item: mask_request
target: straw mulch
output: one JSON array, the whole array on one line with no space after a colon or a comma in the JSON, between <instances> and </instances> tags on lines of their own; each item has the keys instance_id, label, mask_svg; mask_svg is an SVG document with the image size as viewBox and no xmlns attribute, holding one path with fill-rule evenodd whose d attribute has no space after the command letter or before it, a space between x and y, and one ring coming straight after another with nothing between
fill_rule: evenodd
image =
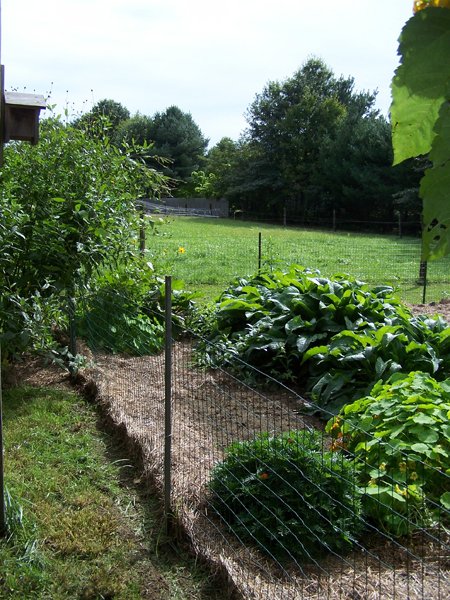
<instances>
[{"instance_id":1,"label":"straw mulch","mask_svg":"<svg viewBox=\"0 0 450 600\"><path fill-rule=\"evenodd\" d=\"M211 567L227 575L232 590L244 599L288 600L320 598L365 599L442 599L450 597L450 581L448 576L449 556L442 556L442 546L433 546L419 538L407 551L376 537L364 541L365 546L345 557L331 557L315 565L282 567L269 560L257 551L241 544L220 525L209 506L207 485L212 467L224 457L224 450L232 441L250 438L262 431L279 432L314 425L311 421L305 423L298 398L293 397L283 390L272 390L262 395L222 372L206 372L193 366L191 348L188 342L175 344L173 355L172 409L173 429L171 438L172 450L172 489L171 502L177 522L188 535L195 553L208 561ZM132 357L96 355L94 367L84 374L90 386L111 417L140 448L146 470L163 495L164 433L164 356Z\"/></svg>"}]
</instances>

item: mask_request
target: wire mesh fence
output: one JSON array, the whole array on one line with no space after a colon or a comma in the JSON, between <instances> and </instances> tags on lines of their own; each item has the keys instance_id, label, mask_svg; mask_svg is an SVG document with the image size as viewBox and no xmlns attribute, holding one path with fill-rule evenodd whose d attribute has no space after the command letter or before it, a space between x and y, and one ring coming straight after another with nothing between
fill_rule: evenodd
<instances>
[{"instance_id":1,"label":"wire mesh fence","mask_svg":"<svg viewBox=\"0 0 450 600\"><path fill-rule=\"evenodd\" d=\"M269 599L357 598L442 599L450 596L449 561L449 511L436 498L450 489L448 471L433 468L417 449L413 459L396 446L395 442L368 436L363 423L351 426L364 434L362 445L372 452L360 455L345 448L345 437L352 430L339 421L339 429L344 435L332 435L335 422L326 431L323 421L311 414L311 401L267 376L257 389L245 381L261 379L261 373L243 363L247 377L237 376L233 369L207 368L208 343L186 328L181 320L169 312L148 314L148 319L161 324L157 340L159 351L152 354L127 331L112 331L111 311L94 311L86 299L83 335L92 352L89 375L96 387L98 397L113 418L141 448L146 470L155 482L171 518L188 535L194 551L214 568L226 573L232 589L242 598ZM383 456L399 451L396 461L405 467L375 487L369 482L381 477L386 469ZM414 480L433 480L434 494L415 493ZM117 355L106 350L111 343L105 332L127 340ZM132 305L119 304L130 325L137 318ZM364 505L368 498L372 508L369 515Z\"/></svg>"},{"instance_id":2,"label":"wire mesh fence","mask_svg":"<svg viewBox=\"0 0 450 600\"><path fill-rule=\"evenodd\" d=\"M200 223L183 231L182 225L173 234L152 237L149 243L149 253L159 272L165 272L181 279L192 288L211 286L218 290L228 285L233 278L250 276L260 267L270 269L283 268L293 263L319 270L323 276L329 277L337 273L344 273L375 285L386 284L393 286L404 301L415 303L437 301L447 297L450 291L450 257L427 263L426 271L421 260L421 242L419 237L400 237L395 235L365 234L350 232L286 228L258 230L259 225L252 226L247 224L236 229L222 220L216 220L211 225Z\"/></svg>"}]
</instances>

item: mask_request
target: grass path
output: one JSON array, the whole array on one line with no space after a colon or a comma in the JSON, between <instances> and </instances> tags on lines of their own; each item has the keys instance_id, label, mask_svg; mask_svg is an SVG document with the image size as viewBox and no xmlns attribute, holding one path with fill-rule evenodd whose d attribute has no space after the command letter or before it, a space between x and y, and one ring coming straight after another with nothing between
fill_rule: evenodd
<instances>
[{"instance_id":1,"label":"grass path","mask_svg":"<svg viewBox=\"0 0 450 600\"><path fill-rule=\"evenodd\" d=\"M161 530L161 519L155 499L150 494L117 440L98 427L98 415L93 407L73 392L41 388L20 387L4 392L5 479L12 501L7 503L11 536L6 540L0 540L0 599L90 599L113 598L118 600L157 599L218 599L222 597L207 574L179 547L165 545Z\"/></svg>"}]
</instances>

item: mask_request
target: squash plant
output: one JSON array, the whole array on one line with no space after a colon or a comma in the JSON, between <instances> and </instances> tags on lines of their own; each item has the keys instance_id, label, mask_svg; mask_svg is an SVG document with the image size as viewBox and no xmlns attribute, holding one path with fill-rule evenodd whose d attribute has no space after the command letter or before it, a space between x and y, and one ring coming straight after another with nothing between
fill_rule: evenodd
<instances>
[{"instance_id":1,"label":"squash plant","mask_svg":"<svg viewBox=\"0 0 450 600\"><path fill-rule=\"evenodd\" d=\"M424 372L412 372L408 374L396 373L386 383L378 382L373 388L369 395L345 406L336 418L330 419L325 429L333 438L333 450L342 450L352 457L358 470L365 511L377 525L396 535L406 534L416 527L429 526L438 521L450 523L450 380L439 382Z\"/></svg>"}]
</instances>

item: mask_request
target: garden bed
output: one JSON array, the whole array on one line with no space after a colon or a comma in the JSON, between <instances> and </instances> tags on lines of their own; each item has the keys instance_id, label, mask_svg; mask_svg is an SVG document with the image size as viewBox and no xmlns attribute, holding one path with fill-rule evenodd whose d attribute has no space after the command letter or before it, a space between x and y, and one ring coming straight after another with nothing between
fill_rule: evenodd
<instances>
[{"instance_id":1,"label":"garden bed","mask_svg":"<svg viewBox=\"0 0 450 600\"><path fill-rule=\"evenodd\" d=\"M173 376L172 487L172 505L175 510L177 523L188 535L195 553L208 561L213 568L227 572L232 588L244 598L266 599L312 598L324 595L330 598L387 598L395 592L395 598L444 598L450 596L450 583L447 572L448 558L440 555L440 548L425 544L419 537L407 551L394 542L388 543L382 538L372 537L363 548L345 557L331 557L313 565L281 568L264 557L257 551L244 546L226 533L209 509L207 485L212 467L224 457L224 449L233 441L251 438L263 431L276 433L315 425L313 421L302 416L300 400L284 390L273 390L262 395L220 371L205 372L192 366L190 344L184 342L176 344L173 352L174 372ZM121 356L96 355L95 367L86 373L95 387L98 400L110 414L115 423L125 428L127 434L142 450L145 467L162 494L164 489L163 473L164 455L164 356L129 358Z\"/></svg>"}]
</instances>

